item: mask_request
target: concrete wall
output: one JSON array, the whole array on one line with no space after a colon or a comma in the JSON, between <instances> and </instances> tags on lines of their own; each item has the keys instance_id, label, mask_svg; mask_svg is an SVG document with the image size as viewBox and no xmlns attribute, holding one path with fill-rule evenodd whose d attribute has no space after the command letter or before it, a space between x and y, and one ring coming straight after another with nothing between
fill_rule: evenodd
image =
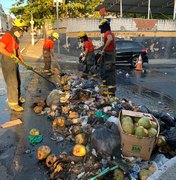
<instances>
[{"instance_id":1,"label":"concrete wall","mask_svg":"<svg viewBox=\"0 0 176 180\"><path fill-rule=\"evenodd\" d=\"M115 19L111 19L111 25L112 31L142 31L140 30L147 31L154 31L152 30L159 31L176 31L176 21L172 20L161 20L151 19L151 20L135 18L113 18ZM66 32L70 32L89 31L99 31L98 27L99 21L99 19L78 18L71 18L69 19L63 19L59 21L59 25L60 29L62 27L66 28Z\"/></svg>"},{"instance_id":2,"label":"concrete wall","mask_svg":"<svg viewBox=\"0 0 176 180\"><path fill-rule=\"evenodd\" d=\"M114 33L116 37L120 38L129 39L135 40L143 44L146 49L148 50L148 54L149 58L176 58L176 21L168 20L154 20L156 19L148 20L144 19L122 18L116 19L111 19L111 28ZM60 20L59 24L60 32L60 41L61 53L79 56L80 52L78 42L77 35L79 31L85 31L92 40L95 47L96 48L102 45L102 36L99 31L98 25L100 20L96 19L72 18L70 19L64 19Z\"/></svg>"}]
</instances>

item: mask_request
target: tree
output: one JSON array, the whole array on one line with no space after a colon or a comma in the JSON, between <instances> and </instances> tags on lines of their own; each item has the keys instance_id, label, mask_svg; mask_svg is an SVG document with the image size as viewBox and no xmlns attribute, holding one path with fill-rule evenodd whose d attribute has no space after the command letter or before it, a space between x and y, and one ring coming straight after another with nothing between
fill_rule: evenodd
<instances>
[{"instance_id":1,"label":"tree","mask_svg":"<svg viewBox=\"0 0 176 180\"><path fill-rule=\"evenodd\" d=\"M56 19L56 11L54 6L53 5L53 0L28 0L26 5L23 5L24 1L25 0L16 0L16 2L10 10L17 18L21 17L29 23L31 14L32 13L34 18L35 24L35 26L39 26L43 24L43 20L48 18L53 20ZM62 18L67 18L72 17L70 18L83 17L87 17L92 18L99 17L99 13L94 11L95 7L103 0L68 0L64 0L65 3L59 5L59 17Z\"/></svg>"}]
</instances>

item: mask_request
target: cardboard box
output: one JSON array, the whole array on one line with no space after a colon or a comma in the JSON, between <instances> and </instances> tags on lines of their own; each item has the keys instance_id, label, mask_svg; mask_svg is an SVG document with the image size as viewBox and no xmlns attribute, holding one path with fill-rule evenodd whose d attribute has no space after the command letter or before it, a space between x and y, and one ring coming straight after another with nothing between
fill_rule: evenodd
<instances>
[{"instance_id":1,"label":"cardboard box","mask_svg":"<svg viewBox=\"0 0 176 180\"><path fill-rule=\"evenodd\" d=\"M121 145L122 153L124 156L135 157L139 157L143 159L144 160L149 160L152 152L155 146L156 142L156 140L159 134L160 128L158 121L155 117L150 114L143 113L139 112L135 112L126 110L122 110L119 114L120 123L119 124L119 130L121 138ZM156 136L154 137L138 137L134 135L129 134L124 132L121 125L121 118L124 114L125 115L132 117L139 117L146 116L153 120L157 123L158 127L158 131Z\"/></svg>"}]
</instances>

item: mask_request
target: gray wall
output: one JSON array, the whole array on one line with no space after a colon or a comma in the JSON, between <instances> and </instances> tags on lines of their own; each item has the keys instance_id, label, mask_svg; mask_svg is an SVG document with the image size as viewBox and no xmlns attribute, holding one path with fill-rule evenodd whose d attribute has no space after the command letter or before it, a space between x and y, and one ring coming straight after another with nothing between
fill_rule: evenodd
<instances>
[{"instance_id":1,"label":"gray wall","mask_svg":"<svg viewBox=\"0 0 176 180\"><path fill-rule=\"evenodd\" d=\"M122 18L117 18L115 19L111 19L111 27L112 31L116 32L116 37L123 38L123 33L127 33L124 38L135 40L143 44L148 51L149 58L176 58L176 21L170 20L158 20L154 19L148 20L144 19ZM60 43L61 53L70 55L79 56L81 51L78 47L78 43L77 34L80 31L84 31L88 33L95 47L96 48L102 45L101 37L100 36L98 26L100 19L75 18L65 19L60 20L59 24L59 28L63 28L66 30L60 34Z\"/></svg>"}]
</instances>

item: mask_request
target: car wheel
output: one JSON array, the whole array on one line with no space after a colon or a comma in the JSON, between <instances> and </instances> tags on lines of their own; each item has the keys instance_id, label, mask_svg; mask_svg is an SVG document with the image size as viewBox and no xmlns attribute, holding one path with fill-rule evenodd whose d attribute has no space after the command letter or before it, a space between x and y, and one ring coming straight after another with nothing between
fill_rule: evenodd
<instances>
[{"instance_id":1,"label":"car wheel","mask_svg":"<svg viewBox=\"0 0 176 180\"><path fill-rule=\"evenodd\" d=\"M135 68L137 63L138 57L136 56L137 57L133 57L131 61L131 65L134 69Z\"/></svg>"}]
</instances>

